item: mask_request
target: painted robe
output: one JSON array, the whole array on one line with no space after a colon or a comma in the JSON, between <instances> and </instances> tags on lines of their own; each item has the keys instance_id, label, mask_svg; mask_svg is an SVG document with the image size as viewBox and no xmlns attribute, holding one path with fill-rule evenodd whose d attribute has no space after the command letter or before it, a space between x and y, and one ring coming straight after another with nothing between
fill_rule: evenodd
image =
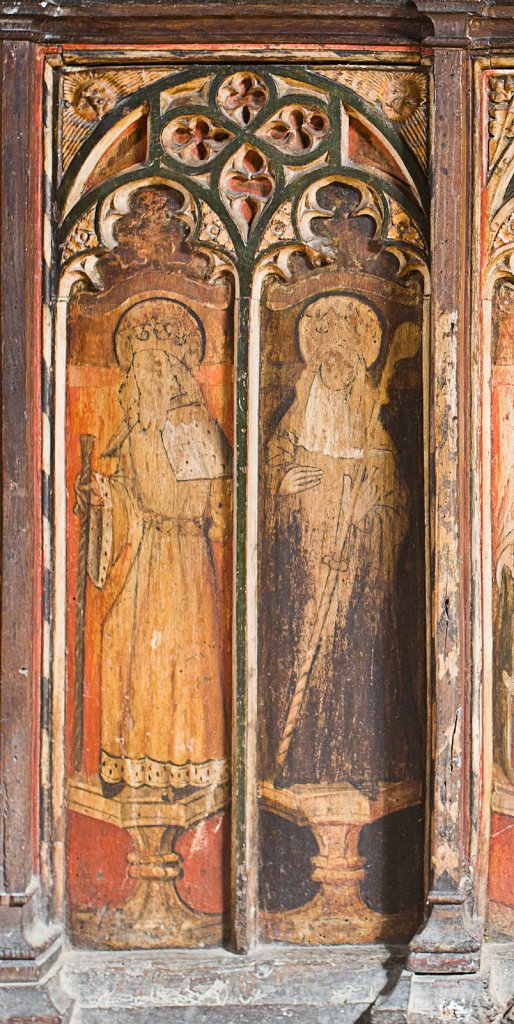
<instances>
[{"instance_id":1,"label":"painted robe","mask_svg":"<svg viewBox=\"0 0 514 1024\"><path fill-rule=\"evenodd\" d=\"M500 504L495 529L495 545L494 556L498 589L498 600L495 621L494 699L493 713L494 721L494 759L507 779L514 783L514 477L511 473L507 478Z\"/></svg>"},{"instance_id":2,"label":"painted robe","mask_svg":"<svg viewBox=\"0 0 514 1024\"><path fill-rule=\"evenodd\" d=\"M212 538L222 539L228 521L230 453L226 439L202 403L196 402L169 413L165 429L137 425L123 432L115 450L119 463L113 476L96 476L102 492L102 507L92 510L89 573L97 587L103 587L110 573L120 572L119 591L103 623L101 641L101 778L110 784L123 781L129 786L183 787L216 784L228 778L228 739L221 671L220 628L211 545Z\"/></svg>"},{"instance_id":3,"label":"painted robe","mask_svg":"<svg viewBox=\"0 0 514 1024\"><path fill-rule=\"evenodd\" d=\"M306 368L299 382L296 397L272 437L268 450L269 470L267 519L270 538L266 551L263 585L269 598L261 640L265 665L264 700L268 735L272 738L265 756L267 772L280 785L348 782L373 795L378 781L395 781L419 776L419 720L410 681L402 677L394 599L395 565L407 525L407 492L399 477L393 441L379 422L370 441L368 434L372 395L365 384L360 399L350 404L344 391L334 391L324 384L320 375ZM274 760L303 658L310 643L328 567L338 568L338 582L284 768L278 772ZM343 544L336 546L336 531L364 462L377 493L375 505L359 523L351 525ZM322 470L320 485L299 494L279 494L280 484L288 470L297 465Z\"/></svg>"}]
</instances>

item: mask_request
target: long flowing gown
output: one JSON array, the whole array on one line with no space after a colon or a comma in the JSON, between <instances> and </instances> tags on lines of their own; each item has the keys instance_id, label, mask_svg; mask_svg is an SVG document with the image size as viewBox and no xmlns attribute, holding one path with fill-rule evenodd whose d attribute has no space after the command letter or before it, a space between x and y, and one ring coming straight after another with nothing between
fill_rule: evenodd
<instances>
[{"instance_id":1,"label":"long flowing gown","mask_svg":"<svg viewBox=\"0 0 514 1024\"><path fill-rule=\"evenodd\" d=\"M279 784L348 782L373 794L379 781L395 781L419 775L419 724L411 682L402 675L394 595L395 570L399 548L407 527L407 492L399 477L396 455L391 438L379 423L371 439L367 436L372 396L365 386L358 407L352 411L343 393L331 391L305 371L293 404L282 419L269 443L266 518L268 538L260 581L267 596L261 612L261 649L263 712L266 716L265 771ZM329 565L338 567L338 581L283 770L276 767L276 754L300 669L310 642ZM358 524L352 524L343 543L336 545L336 531L364 462L366 477L373 480L377 493L376 505ZM294 494L279 494L280 484L288 470L298 465L322 470L321 482L315 488Z\"/></svg>"},{"instance_id":2,"label":"long flowing gown","mask_svg":"<svg viewBox=\"0 0 514 1024\"><path fill-rule=\"evenodd\" d=\"M100 588L123 556L123 574L117 595L103 623L101 639L101 778L110 783L123 781L130 786L202 786L220 782L228 778L228 739L221 671L220 619L211 546L212 536L222 537L228 523L230 453L224 434L203 405L195 403L170 414L165 430L135 425L122 440L117 451L118 467L113 476L96 476L102 491L102 506L93 511L90 576Z\"/></svg>"}]
</instances>

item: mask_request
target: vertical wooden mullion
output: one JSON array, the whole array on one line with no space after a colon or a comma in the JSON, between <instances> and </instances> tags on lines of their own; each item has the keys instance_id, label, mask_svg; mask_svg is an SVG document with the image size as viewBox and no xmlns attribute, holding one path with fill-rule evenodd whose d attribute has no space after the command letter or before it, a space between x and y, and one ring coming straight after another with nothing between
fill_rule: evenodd
<instances>
[{"instance_id":1,"label":"vertical wooden mullion","mask_svg":"<svg viewBox=\"0 0 514 1024\"><path fill-rule=\"evenodd\" d=\"M252 282L252 268L242 257L240 264L239 294L236 304L237 329L234 402L235 432L234 489L234 573L233 690L232 767L232 873L231 896L231 946L236 953L246 953L252 947L255 935L256 885L256 804L254 686L253 666L255 653L250 647L252 631L249 627L249 595L255 591L255 578L253 560L254 551L249 548L248 527L250 503L256 499L256 493L249 493L249 472L256 467L249 467L249 397L250 297Z\"/></svg>"},{"instance_id":2,"label":"vertical wooden mullion","mask_svg":"<svg viewBox=\"0 0 514 1024\"><path fill-rule=\"evenodd\" d=\"M434 0L417 4L429 13L434 26L434 93L432 111L432 297L430 374L430 457L432 597L432 669L431 716L432 746L430 874L427 923L411 944L410 969L422 973L470 972L478 968L480 943L466 911L470 884L468 856L469 815L468 800L469 675L470 659L469 613L470 601L469 547L469 347L470 147L470 59L466 35L467 15L459 26L462 36L458 44L447 36L448 20Z\"/></svg>"},{"instance_id":3,"label":"vertical wooden mullion","mask_svg":"<svg viewBox=\"0 0 514 1024\"><path fill-rule=\"evenodd\" d=\"M31 47L27 41L3 42L1 111L4 142L1 161L2 363L2 713L0 726L2 791L0 881L3 906L14 895L22 903L35 867L37 808L34 804L33 770L35 761L34 726L34 695L38 689L33 652L39 621L34 544L34 508L36 485L34 474L34 363L30 337L32 305L28 299L32 248L30 217L32 210L30 187L37 187L30 162L30 127ZM5 144L14 138L17 142L18 165L14 160L12 148Z\"/></svg>"},{"instance_id":4,"label":"vertical wooden mullion","mask_svg":"<svg viewBox=\"0 0 514 1024\"><path fill-rule=\"evenodd\" d=\"M41 570L41 345L41 65L34 43L23 40L3 40L0 113L2 132L0 168L1 267L2 461L2 544L1 567L2 601L1 632L2 648L0 754L0 981L30 982L40 975L39 957L45 952L47 969L59 952L60 938L56 927L48 927L45 904L47 879L42 873L40 851L43 788L39 784L38 764L47 733L40 732L41 672L42 593Z\"/></svg>"}]
</instances>

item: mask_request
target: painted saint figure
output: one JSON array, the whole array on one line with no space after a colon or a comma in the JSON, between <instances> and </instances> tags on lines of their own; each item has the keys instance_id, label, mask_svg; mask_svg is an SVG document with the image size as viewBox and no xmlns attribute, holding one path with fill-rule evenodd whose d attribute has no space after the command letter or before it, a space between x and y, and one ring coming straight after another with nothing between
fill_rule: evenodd
<instances>
[{"instance_id":1,"label":"painted saint figure","mask_svg":"<svg viewBox=\"0 0 514 1024\"><path fill-rule=\"evenodd\" d=\"M262 638L264 667L268 729L267 772L282 786L304 783L351 783L373 796L377 783L416 777L419 772L419 733L414 696L401 671L394 593L397 556L408 525L408 493L400 478L393 440L372 410L377 398L367 370L379 357L383 327L370 303L349 294L331 294L310 302L299 320L298 341L304 367L296 385L296 396L271 437L268 453L269 479L268 523L272 523L263 572L269 604ZM283 767L277 769L277 756L300 670L315 634L328 570L337 570L337 581L311 665L305 696L295 722ZM348 508L352 507L348 529L340 531Z\"/></svg>"},{"instance_id":2,"label":"painted saint figure","mask_svg":"<svg viewBox=\"0 0 514 1024\"><path fill-rule=\"evenodd\" d=\"M506 473L506 481L499 505L496 521L494 561L496 568L496 580L498 588L498 599L495 624L494 702L493 706L495 762L509 781L514 783L514 477L511 470Z\"/></svg>"},{"instance_id":3,"label":"painted saint figure","mask_svg":"<svg viewBox=\"0 0 514 1024\"><path fill-rule=\"evenodd\" d=\"M228 742L221 669L220 629L211 541L223 538L229 524L231 457L228 441L206 406L195 376L203 355L203 332L195 316L182 303L166 298L152 298L133 305L120 318L115 339L117 360L126 374L119 393L125 416L104 454L118 461L113 475L94 474L90 497L91 507L88 574L98 589L115 578L115 597L101 627L101 737L100 776L105 794L112 795L126 786L181 787L214 785L228 778ZM86 499L78 483L79 506Z\"/></svg>"}]
</instances>

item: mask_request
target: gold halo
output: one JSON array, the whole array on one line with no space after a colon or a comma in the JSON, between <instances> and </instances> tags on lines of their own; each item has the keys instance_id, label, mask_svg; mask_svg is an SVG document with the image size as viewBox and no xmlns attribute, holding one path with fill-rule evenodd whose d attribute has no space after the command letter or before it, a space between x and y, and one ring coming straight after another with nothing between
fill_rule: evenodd
<instances>
[{"instance_id":1,"label":"gold halo","mask_svg":"<svg viewBox=\"0 0 514 1024\"><path fill-rule=\"evenodd\" d=\"M118 323L115 334L115 349L118 362L121 368L126 371L130 368L134 355L140 351L157 350L164 351L182 362L192 372L197 370L203 356L204 341L202 331L194 314L180 302L164 297L144 299L130 307L122 315Z\"/></svg>"},{"instance_id":2,"label":"gold halo","mask_svg":"<svg viewBox=\"0 0 514 1024\"><path fill-rule=\"evenodd\" d=\"M353 295L339 294L326 295L311 302L301 314L298 325L299 352L307 365L317 359L321 362L327 349L338 348L346 350L350 347L357 349L366 366L371 366L378 356L382 338L382 328L377 314L367 302Z\"/></svg>"}]
</instances>

